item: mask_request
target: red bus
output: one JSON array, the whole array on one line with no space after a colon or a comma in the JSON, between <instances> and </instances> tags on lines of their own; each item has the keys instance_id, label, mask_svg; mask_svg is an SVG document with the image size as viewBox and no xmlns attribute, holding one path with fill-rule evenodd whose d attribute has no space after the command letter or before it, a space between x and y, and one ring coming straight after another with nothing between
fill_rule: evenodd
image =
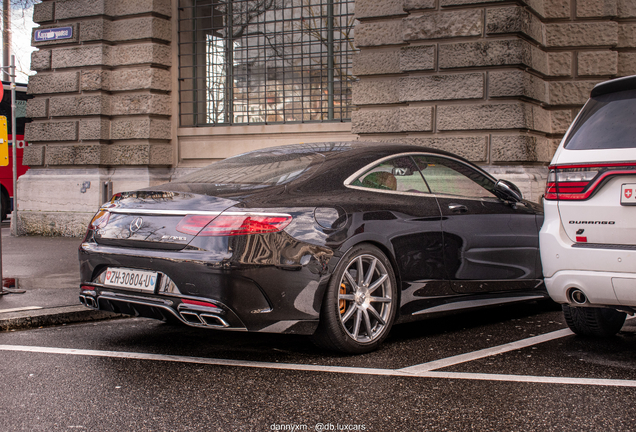
<instances>
[{"instance_id":1,"label":"red bus","mask_svg":"<svg viewBox=\"0 0 636 432\"><path fill-rule=\"evenodd\" d=\"M9 166L0 166L0 183L1 215L2 221L6 219L7 215L13 208L13 159L12 140L11 91L10 82L2 81L4 91L0 105L0 116L6 116L7 121L9 144ZM24 139L24 134L25 124L31 120L26 117L26 102L28 98L26 84L16 83L16 148L17 170L17 177L19 177L27 171L29 167L22 164L24 147L28 145Z\"/></svg>"}]
</instances>

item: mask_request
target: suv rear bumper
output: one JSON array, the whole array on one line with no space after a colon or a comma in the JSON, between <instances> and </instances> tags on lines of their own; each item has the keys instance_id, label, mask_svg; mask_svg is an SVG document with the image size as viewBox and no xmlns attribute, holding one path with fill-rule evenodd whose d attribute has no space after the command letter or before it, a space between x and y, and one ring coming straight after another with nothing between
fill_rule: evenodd
<instances>
[{"instance_id":1,"label":"suv rear bumper","mask_svg":"<svg viewBox=\"0 0 636 432\"><path fill-rule=\"evenodd\" d=\"M541 258L546 287L551 298L558 303L566 303L575 306L627 306L636 307L636 251L631 246L609 245L590 245L590 247L572 247L576 245L568 237L562 227L556 202L545 201L545 221L539 236ZM589 300L585 305L574 303L570 295L574 289L580 289Z\"/></svg>"}]
</instances>

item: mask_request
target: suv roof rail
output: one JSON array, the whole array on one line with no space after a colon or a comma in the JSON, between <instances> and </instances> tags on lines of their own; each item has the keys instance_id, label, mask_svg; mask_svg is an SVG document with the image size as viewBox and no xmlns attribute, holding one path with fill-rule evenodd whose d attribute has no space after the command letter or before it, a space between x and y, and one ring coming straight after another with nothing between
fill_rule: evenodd
<instances>
[{"instance_id":1,"label":"suv roof rail","mask_svg":"<svg viewBox=\"0 0 636 432\"><path fill-rule=\"evenodd\" d=\"M621 91L628 90L636 89L636 75L632 75L611 80L603 82L598 84L593 88L591 92L590 97L594 97L602 95Z\"/></svg>"}]
</instances>

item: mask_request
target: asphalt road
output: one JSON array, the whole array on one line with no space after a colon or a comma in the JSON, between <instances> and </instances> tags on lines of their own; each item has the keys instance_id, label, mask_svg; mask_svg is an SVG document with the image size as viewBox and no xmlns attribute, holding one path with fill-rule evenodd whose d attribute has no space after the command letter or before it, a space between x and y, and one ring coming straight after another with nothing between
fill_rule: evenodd
<instances>
[{"instance_id":1,"label":"asphalt road","mask_svg":"<svg viewBox=\"0 0 636 432\"><path fill-rule=\"evenodd\" d=\"M493 309L395 327L380 351L360 356L345 356L319 351L306 337L199 330L136 318L0 333L0 407L1 429L9 431L268 431L273 430L474 431L623 431L636 430L636 410L632 409L636 388L636 321L627 323L618 336L603 340L587 340L572 335L565 327L561 314L554 306L546 303Z\"/></svg>"}]
</instances>

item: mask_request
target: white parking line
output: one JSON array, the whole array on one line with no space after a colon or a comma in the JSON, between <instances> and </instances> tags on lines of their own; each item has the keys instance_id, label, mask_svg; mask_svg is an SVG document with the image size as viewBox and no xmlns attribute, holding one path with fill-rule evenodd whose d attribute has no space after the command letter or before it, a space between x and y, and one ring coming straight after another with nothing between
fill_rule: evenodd
<instances>
[{"instance_id":1,"label":"white parking line","mask_svg":"<svg viewBox=\"0 0 636 432\"><path fill-rule=\"evenodd\" d=\"M519 349L571 335L574 333L569 329L563 329L557 331L505 344L472 352L459 355L404 368L398 370L400 371L418 375L430 371L447 367L458 364L475 360Z\"/></svg>"},{"instance_id":2,"label":"white parking line","mask_svg":"<svg viewBox=\"0 0 636 432\"><path fill-rule=\"evenodd\" d=\"M626 380L604 379L557 377L473 373L422 371L417 374L404 372L404 369L390 369L347 367L263 362L220 359L139 353L58 348L32 346L0 345L0 351L7 351L37 353L71 355L157 361L163 361L224 366L257 368L312 372L341 373L345 374L391 376L419 378L478 380L530 383L542 383L572 385L586 385L636 388L636 380Z\"/></svg>"}]
</instances>

